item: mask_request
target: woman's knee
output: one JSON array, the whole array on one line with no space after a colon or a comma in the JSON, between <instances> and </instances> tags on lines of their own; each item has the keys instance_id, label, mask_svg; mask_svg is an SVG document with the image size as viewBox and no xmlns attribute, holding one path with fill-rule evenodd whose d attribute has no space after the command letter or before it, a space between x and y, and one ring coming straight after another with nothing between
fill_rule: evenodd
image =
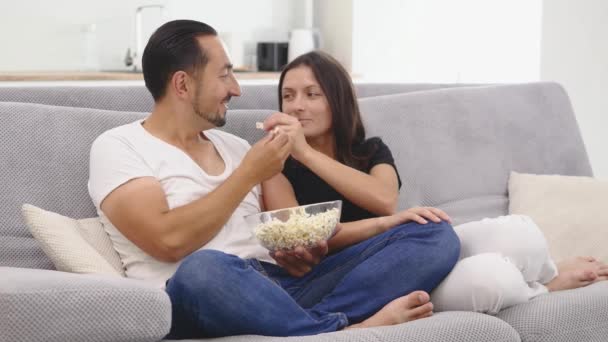
<instances>
[{"instance_id":1,"label":"woman's knee","mask_svg":"<svg viewBox=\"0 0 608 342\"><path fill-rule=\"evenodd\" d=\"M500 253L511 258L521 266L523 267L527 260L532 259L539 260L548 256L548 249L546 239L541 231L531 218L523 215L510 215L466 223L454 228L461 241L461 257L464 258L482 253Z\"/></svg>"},{"instance_id":2,"label":"woman's knee","mask_svg":"<svg viewBox=\"0 0 608 342\"><path fill-rule=\"evenodd\" d=\"M510 261L499 254L491 253L486 253L466 258L458 262L450 274L432 293L432 300L437 311L464 310L494 314L504 308L527 301L528 288L520 272Z\"/></svg>"},{"instance_id":3,"label":"woman's knee","mask_svg":"<svg viewBox=\"0 0 608 342\"><path fill-rule=\"evenodd\" d=\"M445 221L441 221L440 223L428 223L421 229L430 228L433 230L432 240L436 243L437 255L442 257L443 261L446 265L450 265L450 269L455 265L459 258L460 253L461 243L451 224Z\"/></svg>"}]
</instances>

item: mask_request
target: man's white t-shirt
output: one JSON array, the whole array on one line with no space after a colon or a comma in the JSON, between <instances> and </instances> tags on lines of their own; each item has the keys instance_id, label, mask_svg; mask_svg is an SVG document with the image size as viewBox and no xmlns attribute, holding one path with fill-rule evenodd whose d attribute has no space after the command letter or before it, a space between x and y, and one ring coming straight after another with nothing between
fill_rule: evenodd
<instances>
[{"instance_id":1,"label":"man's white t-shirt","mask_svg":"<svg viewBox=\"0 0 608 342\"><path fill-rule=\"evenodd\" d=\"M222 174L215 176L209 175L184 152L176 147L157 138L145 130L142 125L143 119L135 122L109 130L98 137L92 145L90 157L90 174L88 189L104 227L111 239L114 247L121 257L127 277L146 280L161 287L165 287L165 282L174 274L179 264L162 262L151 257L129 240L112 224L101 210L100 206L105 197L121 185L133 179L144 177L154 177L159 181L165 193L170 209L185 205L205 196L225 181L237 167L251 146L244 140L233 135L214 129L202 132L210 140L224 161L225 169ZM245 224L243 216L260 212L260 187L256 186L248 193L227 222L213 239L201 248L218 250L244 258L253 258L274 263L268 255L268 251L261 247Z\"/></svg>"}]
</instances>

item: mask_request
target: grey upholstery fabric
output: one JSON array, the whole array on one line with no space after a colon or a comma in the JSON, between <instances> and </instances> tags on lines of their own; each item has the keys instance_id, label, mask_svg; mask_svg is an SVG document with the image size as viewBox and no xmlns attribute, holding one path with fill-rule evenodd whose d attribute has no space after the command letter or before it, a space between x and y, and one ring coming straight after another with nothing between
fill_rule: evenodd
<instances>
[{"instance_id":1,"label":"grey upholstery fabric","mask_svg":"<svg viewBox=\"0 0 608 342\"><path fill-rule=\"evenodd\" d=\"M496 316L504 320L516 329L524 342L569 342L573 341L602 342L608 341L608 281L603 281L580 289L557 292L537 297L528 303L515 306L502 311Z\"/></svg>"},{"instance_id":2,"label":"grey upholstery fabric","mask_svg":"<svg viewBox=\"0 0 608 342\"><path fill-rule=\"evenodd\" d=\"M0 166L0 209L0 266L34 267L52 269L52 265L28 232L20 213L21 204L28 203L74 218L84 218L97 215L87 192L89 151L92 141L105 130L144 116L140 113L116 112L106 112L97 110L18 103L0 103L0 153L3 161Z\"/></svg>"},{"instance_id":3,"label":"grey upholstery fabric","mask_svg":"<svg viewBox=\"0 0 608 342\"><path fill-rule=\"evenodd\" d=\"M251 336L251 335L201 340L181 340L185 342L193 341L226 342L260 342L264 341L273 342L283 341L294 342L344 342L359 341L363 342L376 341L391 342L395 341L420 342L438 341L447 342L458 342L462 341L473 342L513 342L520 341L518 334L509 325L494 317L477 313L465 312L447 312L436 314L430 318L394 326L377 328L349 330L312 336L282 338L274 337Z\"/></svg>"},{"instance_id":4,"label":"grey upholstery fabric","mask_svg":"<svg viewBox=\"0 0 608 342\"><path fill-rule=\"evenodd\" d=\"M169 298L163 290L147 286L142 282L119 277L82 275L51 271L0 267L0 341L23 342L38 341L58 342L105 341L157 341L166 335L170 327L171 319L171 311Z\"/></svg>"},{"instance_id":5,"label":"grey upholstery fabric","mask_svg":"<svg viewBox=\"0 0 608 342\"><path fill-rule=\"evenodd\" d=\"M96 86L92 85L78 86L56 86L0 87L0 102L16 102L44 104L58 106L102 109L111 110L141 112L148 112L152 110L154 101L150 93L143 85L113 86Z\"/></svg>"},{"instance_id":6,"label":"grey upholstery fabric","mask_svg":"<svg viewBox=\"0 0 608 342\"><path fill-rule=\"evenodd\" d=\"M435 89L459 87L476 86L481 86L474 84L448 83L440 84L442 83L364 83L356 83L354 84L357 96L360 99L369 97L373 97L385 95L397 94L431 90Z\"/></svg>"},{"instance_id":7,"label":"grey upholstery fabric","mask_svg":"<svg viewBox=\"0 0 608 342\"><path fill-rule=\"evenodd\" d=\"M58 106L90 108L119 111L148 112L152 110L154 102L149 92L143 85L113 86L97 86L93 85L77 86L30 86L26 87L10 86L0 86L0 102L13 102L36 103ZM278 101L277 84L256 85L246 84L241 85L241 96L233 98L229 104L231 109L265 109L278 110ZM377 83L354 84L359 98L441 88L464 86L460 84L421 84Z\"/></svg>"},{"instance_id":8,"label":"grey upholstery fabric","mask_svg":"<svg viewBox=\"0 0 608 342\"><path fill-rule=\"evenodd\" d=\"M437 206L449 210L456 224L468 221L507 213L507 182L510 170L527 173L574 175L591 175L591 168L569 100L563 88L554 83L535 83L537 84L454 88L368 98L360 100L362 114L370 136L380 135L392 150L403 182L398 207L403 208L419 205Z\"/></svg>"}]
</instances>

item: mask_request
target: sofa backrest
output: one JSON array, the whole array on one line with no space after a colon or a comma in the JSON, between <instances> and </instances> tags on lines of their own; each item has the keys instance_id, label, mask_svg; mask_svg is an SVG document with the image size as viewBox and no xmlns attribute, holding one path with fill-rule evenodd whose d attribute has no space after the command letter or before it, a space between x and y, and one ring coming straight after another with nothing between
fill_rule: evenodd
<instances>
[{"instance_id":1,"label":"sofa backrest","mask_svg":"<svg viewBox=\"0 0 608 342\"><path fill-rule=\"evenodd\" d=\"M438 206L448 211L456 223L507 214L507 183L510 170L532 173L591 176L591 169L568 97L560 86L552 83L537 84L450 88L374 97L359 100L369 136L381 136L393 151L403 182L399 200L399 208L421 205ZM146 113L110 111L95 109L60 107L36 104L0 102L0 244L0 266L14 266L53 269L52 265L29 233L20 215L20 208L23 203L28 203L75 218L84 218L96 215L87 191L89 149L92 142L103 131L144 117ZM255 128L255 123L270 114L271 110L230 110L225 130L240 136L254 144L263 133Z\"/></svg>"},{"instance_id":2,"label":"sofa backrest","mask_svg":"<svg viewBox=\"0 0 608 342\"><path fill-rule=\"evenodd\" d=\"M0 86L0 102L12 102L35 103L59 106L89 108L133 112L150 112L153 107L153 100L148 90L143 85L124 85L102 86L89 85L79 86ZM242 84L241 89L242 95L231 100L230 109L278 109L277 84ZM401 83L362 83L354 84L359 98L426 90L462 86L461 84L433 84Z\"/></svg>"},{"instance_id":3,"label":"sofa backrest","mask_svg":"<svg viewBox=\"0 0 608 342\"><path fill-rule=\"evenodd\" d=\"M507 214L508 210L507 185L510 171L525 173L591 176L592 172L587 155L569 99L563 88L556 83L534 83L526 84L442 89L361 99L360 106L369 136L381 136L392 150L403 184L399 199L399 208L406 208L419 205L440 207L450 214L455 224Z\"/></svg>"}]
</instances>

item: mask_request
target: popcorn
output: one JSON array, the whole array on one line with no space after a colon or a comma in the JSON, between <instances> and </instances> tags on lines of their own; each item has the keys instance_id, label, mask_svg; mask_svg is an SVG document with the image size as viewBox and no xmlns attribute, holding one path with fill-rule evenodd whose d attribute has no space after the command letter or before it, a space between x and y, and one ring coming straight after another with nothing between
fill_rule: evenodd
<instances>
[{"instance_id":1,"label":"popcorn","mask_svg":"<svg viewBox=\"0 0 608 342\"><path fill-rule=\"evenodd\" d=\"M275 135L279 133L280 132L280 128L279 126L275 126L273 130L270 131L271 134ZM264 124L261 122L257 122L255 123L256 129L264 129Z\"/></svg>"},{"instance_id":2,"label":"popcorn","mask_svg":"<svg viewBox=\"0 0 608 342\"><path fill-rule=\"evenodd\" d=\"M302 208L294 208L290 213L289 219L284 222L276 218L268 222L258 224L254 229L254 234L264 247L272 251L279 250L289 250L298 246L313 247L317 242L326 240L331 236L339 220L340 212L337 208L333 208L324 212L310 215Z\"/></svg>"}]
</instances>

